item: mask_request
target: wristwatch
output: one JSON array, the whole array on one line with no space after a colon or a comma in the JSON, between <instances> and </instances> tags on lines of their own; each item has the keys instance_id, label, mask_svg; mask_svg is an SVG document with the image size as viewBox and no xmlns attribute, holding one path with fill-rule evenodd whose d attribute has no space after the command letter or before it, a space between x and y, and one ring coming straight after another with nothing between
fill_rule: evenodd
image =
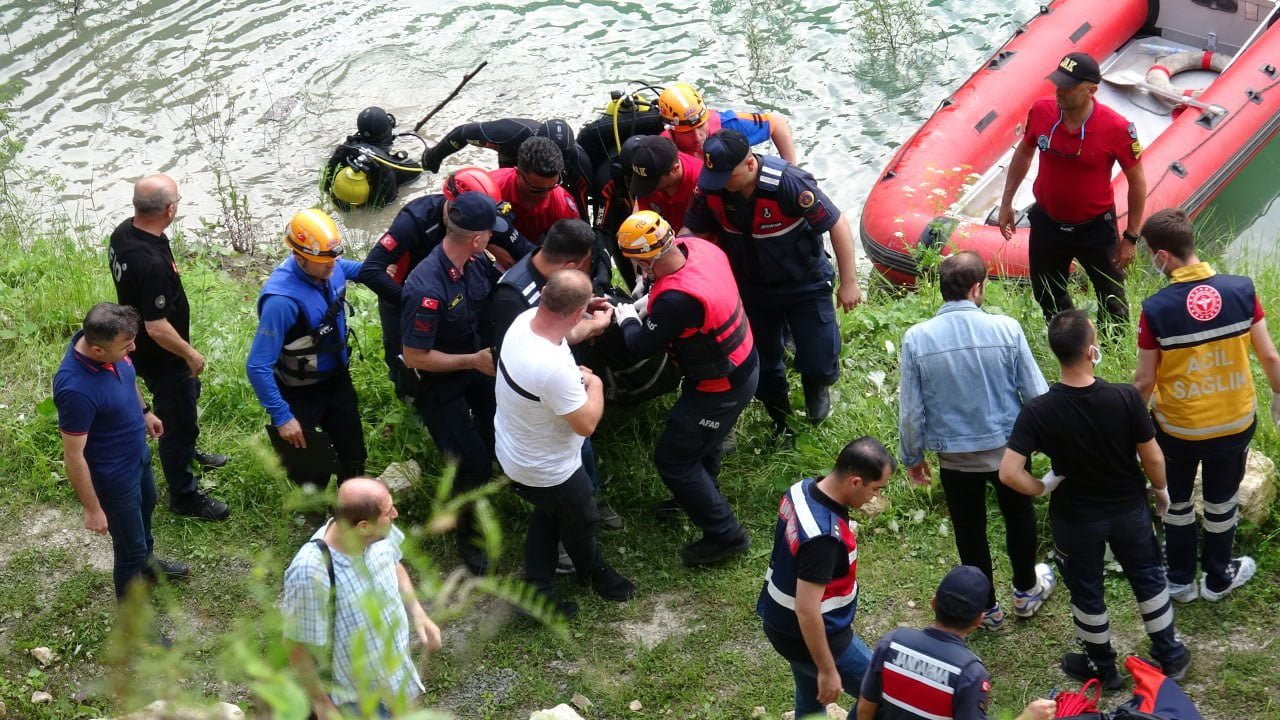
<instances>
[{"instance_id":1,"label":"wristwatch","mask_svg":"<svg viewBox=\"0 0 1280 720\"><path fill-rule=\"evenodd\" d=\"M1131 243L1136 245L1141 238L1141 234L1130 234L1127 230L1122 233L1123 238Z\"/></svg>"}]
</instances>

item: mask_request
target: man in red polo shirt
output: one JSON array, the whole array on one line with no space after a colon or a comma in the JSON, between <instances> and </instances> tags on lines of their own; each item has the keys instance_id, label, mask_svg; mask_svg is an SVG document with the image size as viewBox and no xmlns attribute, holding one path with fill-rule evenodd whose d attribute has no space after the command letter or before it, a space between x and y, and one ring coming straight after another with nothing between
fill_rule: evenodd
<instances>
[{"instance_id":1,"label":"man in red polo shirt","mask_svg":"<svg viewBox=\"0 0 1280 720\"><path fill-rule=\"evenodd\" d=\"M997 219L1005 239L1013 237L1015 218L1012 205L1015 192L1027 174L1036 149L1040 150L1038 172L1033 187L1035 202L1027 213L1030 223L1029 261L1032 291L1047 320L1059 312L1073 307L1066 284L1073 258L1087 272L1098 299L1101 324L1128 320L1123 269L1132 261L1143 218L1147 192L1145 176L1140 163L1142 148L1134 125L1118 113L1093 99L1101 79L1098 63L1086 53L1071 53L1064 57L1049 78L1057 88L1055 97L1037 100L1029 111L1024 134L1011 160ZM1118 233L1111 181L1113 164L1118 162L1128 181L1128 214L1125 232Z\"/></svg>"},{"instance_id":2,"label":"man in red polo shirt","mask_svg":"<svg viewBox=\"0 0 1280 720\"><path fill-rule=\"evenodd\" d=\"M629 176L629 186L636 199L636 210L652 210L658 213L673 227L683 227L685 215L690 205L703 163L698 157L678 152L676 146L669 138L662 136L637 136L630 153L629 165L623 169Z\"/></svg>"},{"instance_id":3,"label":"man in red polo shirt","mask_svg":"<svg viewBox=\"0 0 1280 720\"><path fill-rule=\"evenodd\" d=\"M511 203L515 214L514 227L530 242L539 245L549 228L560 219L579 218L578 208L568 191L558 184L564 169L564 161L560 148L547 137L531 137L518 146L516 167L499 169L490 172L503 201Z\"/></svg>"}]
</instances>

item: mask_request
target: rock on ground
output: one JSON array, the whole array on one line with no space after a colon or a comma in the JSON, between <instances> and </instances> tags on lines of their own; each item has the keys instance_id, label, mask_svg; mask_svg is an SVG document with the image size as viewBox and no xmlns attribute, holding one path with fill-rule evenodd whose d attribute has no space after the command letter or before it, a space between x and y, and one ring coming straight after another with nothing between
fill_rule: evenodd
<instances>
[{"instance_id":1,"label":"rock on ground","mask_svg":"<svg viewBox=\"0 0 1280 720\"><path fill-rule=\"evenodd\" d=\"M407 461L390 464L383 472L379 478L388 488L392 492L400 492L408 489L419 482L422 474L420 467L415 460L407 460Z\"/></svg>"},{"instance_id":2,"label":"rock on ground","mask_svg":"<svg viewBox=\"0 0 1280 720\"><path fill-rule=\"evenodd\" d=\"M135 712L115 718L114 720L245 720L245 714L240 708L233 704L222 702L210 708L195 708L174 706L163 700L158 700Z\"/></svg>"},{"instance_id":3,"label":"rock on ground","mask_svg":"<svg viewBox=\"0 0 1280 720\"><path fill-rule=\"evenodd\" d=\"M529 720L585 720L580 714L567 704L563 703L552 708L536 711L530 715Z\"/></svg>"},{"instance_id":4,"label":"rock on ground","mask_svg":"<svg viewBox=\"0 0 1280 720\"><path fill-rule=\"evenodd\" d=\"M1259 525L1268 518L1277 493L1275 480L1276 468L1272 460L1257 450L1249 449L1247 456L1245 473L1239 491L1239 512L1241 517ZM1203 517L1202 475L1197 471L1193 493L1196 515Z\"/></svg>"}]
</instances>

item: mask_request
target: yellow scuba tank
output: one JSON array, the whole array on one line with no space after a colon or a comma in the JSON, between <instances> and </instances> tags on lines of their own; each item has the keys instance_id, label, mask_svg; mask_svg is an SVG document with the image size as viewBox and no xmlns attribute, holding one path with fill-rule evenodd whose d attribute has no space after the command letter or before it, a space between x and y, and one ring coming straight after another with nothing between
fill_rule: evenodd
<instances>
[{"instance_id":1,"label":"yellow scuba tank","mask_svg":"<svg viewBox=\"0 0 1280 720\"><path fill-rule=\"evenodd\" d=\"M349 166L343 166L336 174L333 180L330 191L334 198L353 207L361 206L368 201L370 194L370 185L366 172Z\"/></svg>"}]
</instances>

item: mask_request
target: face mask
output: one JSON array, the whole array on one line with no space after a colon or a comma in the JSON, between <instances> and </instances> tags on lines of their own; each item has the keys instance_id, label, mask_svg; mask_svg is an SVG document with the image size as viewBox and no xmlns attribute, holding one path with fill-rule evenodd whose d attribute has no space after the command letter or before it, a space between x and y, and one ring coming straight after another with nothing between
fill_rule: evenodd
<instances>
[{"instance_id":1,"label":"face mask","mask_svg":"<svg viewBox=\"0 0 1280 720\"><path fill-rule=\"evenodd\" d=\"M1153 254L1151 260L1151 265L1156 271L1162 275L1166 275L1166 266L1159 261L1158 256Z\"/></svg>"},{"instance_id":2,"label":"face mask","mask_svg":"<svg viewBox=\"0 0 1280 720\"><path fill-rule=\"evenodd\" d=\"M1100 348L1094 344L1089 347L1091 361L1096 367L1102 360L1102 354Z\"/></svg>"}]
</instances>

